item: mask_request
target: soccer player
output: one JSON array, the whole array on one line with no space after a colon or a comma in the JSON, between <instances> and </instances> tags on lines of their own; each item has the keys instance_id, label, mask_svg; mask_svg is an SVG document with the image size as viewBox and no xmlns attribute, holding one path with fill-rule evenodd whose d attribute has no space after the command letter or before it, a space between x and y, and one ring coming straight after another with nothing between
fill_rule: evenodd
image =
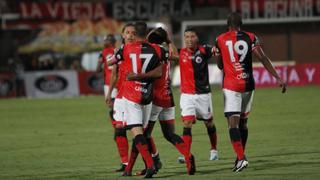
<instances>
[{"instance_id":1,"label":"soccer player","mask_svg":"<svg viewBox=\"0 0 320 180\"><path fill-rule=\"evenodd\" d=\"M107 102L112 103L111 97L112 95L112 91L114 87L117 87L118 91L118 93L115 99L114 104L114 112L113 117L116 123L115 122L116 130L115 138L118 143L117 142L118 149L120 154L123 154L124 160L118 172L123 171L124 171L126 167L128 164L128 155L129 147L126 132L126 130L123 123L125 114L124 108L123 95L123 83L125 79L125 73L124 75L125 67L120 63L118 64L114 64L113 66L113 70L111 74L110 83L110 87L107 96ZM134 42L135 40L135 28L133 23L128 23L123 27L122 31L122 35L123 43L125 44L129 44Z\"/></svg>"},{"instance_id":2,"label":"soccer player","mask_svg":"<svg viewBox=\"0 0 320 180\"><path fill-rule=\"evenodd\" d=\"M150 116L152 96L153 94L153 80L145 80L143 81L124 81L123 87L125 87L123 94L125 113L126 119L125 117L126 128L130 129L134 137L133 146L133 152L139 152L146 163L147 167L145 178L151 178L156 173L151 155L148 150L147 142L143 134L143 129L147 124ZM161 66L160 59L164 59L165 54L161 53L161 47L146 42L147 25L143 22L138 22L135 24L136 36L136 41L130 44L126 44L119 49L119 50L115 55L115 59L112 59L109 64L120 62L122 62L125 67L125 74L133 72L134 73L146 73ZM129 176L132 174L130 164L133 164L130 157L129 165L127 167L124 176ZM154 78L161 77L162 73L162 69L160 67L160 73Z\"/></svg>"},{"instance_id":3,"label":"soccer player","mask_svg":"<svg viewBox=\"0 0 320 180\"><path fill-rule=\"evenodd\" d=\"M213 113L211 91L209 83L208 66L208 62L213 54L213 50L211 46L207 45L200 45L197 34L195 30L190 28L185 30L184 35L184 42L186 47L180 50L180 55L179 59L181 82L181 95L180 102L181 114L183 122L184 127L183 132L183 140L188 146L190 152L192 141L192 136L191 129L196 120L202 120L206 126L211 145L210 155L209 160L218 160L217 141L217 135L213 117Z\"/></svg>"},{"instance_id":4,"label":"soccer player","mask_svg":"<svg viewBox=\"0 0 320 180\"><path fill-rule=\"evenodd\" d=\"M125 168L128 163L128 141L126 135L126 131L122 126L122 121L117 121L113 118L114 110L113 103L116 96L119 96L118 92L118 88L116 89L114 88L115 80L112 75L116 69L116 68L107 65L107 61L113 57L114 55L115 41L116 43L115 37L111 34L110 34L105 37L104 38L104 48L101 53L99 59L97 70L97 72L101 72L102 70L102 65L104 65L104 78L105 82L104 87L105 100L106 102L109 106L109 114L111 121L112 119L112 124L114 128L114 139L117 145L117 147L121 160L121 166L120 168L115 171L117 172L124 171Z\"/></svg>"},{"instance_id":5,"label":"soccer player","mask_svg":"<svg viewBox=\"0 0 320 180\"><path fill-rule=\"evenodd\" d=\"M163 59L162 72L162 76L154 81L153 94L153 101L150 119L147 127L144 131L144 134L147 139L152 137L151 135L155 122L159 118L162 132L167 141L173 144L176 148L184 157L187 161L187 170L188 174L193 175L195 172L195 164L193 155L189 152L187 147L182 138L175 133L175 107L174 103L173 94L170 86L171 82L170 77L170 63L167 59ZM173 53L178 53L174 45L168 38L167 32L161 28L157 28L150 32L147 38L149 42L157 44L161 44L165 42ZM151 71L145 74L128 74L127 77L128 80L142 80L149 74L153 72ZM146 171L142 171L142 175L143 173Z\"/></svg>"},{"instance_id":6,"label":"soccer player","mask_svg":"<svg viewBox=\"0 0 320 180\"><path fill-rule=\"evenodd\" d=\"M216 47L215 51L218 55L218 59L217 63L219 68L223 70L224 75L223 79L224 109L224 113L228 121L230 139L237 157L233 171L238 172L247 166L248 162L245 156L245 149L248 136L247 120L251 109L255 87L254 83L254 79L252 71L252 55L256 56L257 58L264 66L276 79L278 83L282 88L283 94L286 90L286 85L282 79L279 76L271 63L270 59L267 57L262 49L257 37L253 33L244 31L241 30L242 20L241 16L237 13L231 13L227 20L229 31L224 33L217 37L216 42Z\"/></svg>"}]
</instances>

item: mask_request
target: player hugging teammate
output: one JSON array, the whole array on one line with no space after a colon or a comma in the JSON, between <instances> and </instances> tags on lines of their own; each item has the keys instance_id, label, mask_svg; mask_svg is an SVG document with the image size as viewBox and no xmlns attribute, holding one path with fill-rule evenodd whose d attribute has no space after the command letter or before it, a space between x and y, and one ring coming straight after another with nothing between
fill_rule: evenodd
<instances>
[{"instance_id":1,"label":"player hugging teammate","mask_svg":"<svg viewBox=\"0 0 320 180\"><path fill-rule=\"evenodd\" d=\"M113 67L111 82L106 98L107 102L111 102L112 91L117 81L118 94L114 104L114 114L113 118L117 124L115 133L116 137L123 137L122 141L127 147L125 128L130 130L134 138L132 144L130 159L125 162L120 170L124 171L123 176L131 176L133 167L139 152L142 156L146 167L137 174L150 178L159 171L162 165L158 151L151 135L155 123L158 118L163 134L167 141L174 145L183 156L180 160L186 163L187 173L192 176L196 171L195 159L191 152L192 135L191 129L196 119L204 122L210 142L210 155L209 160L218 160L216 128L214 124L211 91L209 81L208 62L212 56L216 56L218 67L224 72L223 89L225 107L224 111L228 121L229 133L233 148L237 156L233 170L238 173L249 164L244 152L248 135L247 120L251 107L253 97L254 83L252 72L252 55L256 56L270 73L276 78L285 93L286 85L277 74L269 59L264 53L257 38L254 34L240 30L243 21L237 13L232 13L228 18L229 31L220 35L217 39L214 47L207 45L200 45L196 31L188 28L184 33L185 48L181 49L179 53L163 28L156 28L147 35L147 25L143 22L138 22L134 24L127 24L123 30L124 44L107 60L106 65ZM181 76L181 93L180 106L184 129L182 138L175 133L175 110L172 91L170 87L170 61L179 61ZM125 148L126 154L129 148Z\"/></svg>"}]
</instances>

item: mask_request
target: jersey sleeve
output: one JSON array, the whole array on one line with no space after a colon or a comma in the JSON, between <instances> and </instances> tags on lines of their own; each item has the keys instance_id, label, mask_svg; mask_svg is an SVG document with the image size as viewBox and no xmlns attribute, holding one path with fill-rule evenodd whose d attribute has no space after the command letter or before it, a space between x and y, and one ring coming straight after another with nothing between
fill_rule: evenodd
<instances>
[{"instance_id":1,"label":"jersey sleeve","mask_svg":"<svg viewBox=\"0 0 320 180\"><path fill-rule=\"evenodd\" d=\"M124 50L124 45L120 45L122 46L115 52L115 58L118 62L124 60L124 54L123 56Z\"/></svg>"},{"instance_id":2,"label":"jersey sleeve","mask_svg":"<svg viewBox=\"0 0 320 180\"><path fill-rule=\"evenodd\" d=\"M168 49L162 46L160 46L160 50L161 54L160 55L161 61L164 61L165 62L169 60L170 54Z\"/></svg>"},{"instance_id":3,"label":"jersey sleeve","mask_svg":"<svg viewBox=\"0 0 320 180\"><path fill-rule=\"evenodd\" d=\"M256 48L261 46L259 38L255 35L254 36L252 46L252 51L256 49Z\"/></svg>"}]
</instances>

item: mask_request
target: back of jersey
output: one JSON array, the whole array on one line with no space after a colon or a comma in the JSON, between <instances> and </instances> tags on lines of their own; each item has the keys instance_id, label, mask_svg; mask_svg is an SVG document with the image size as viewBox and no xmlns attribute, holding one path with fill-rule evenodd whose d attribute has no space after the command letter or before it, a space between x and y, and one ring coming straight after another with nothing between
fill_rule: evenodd
<instances>
[{"instance_id":1,"label":"back of jersey","mask_svg":"<svg viewBox=\"0 0 320 180\"><path fill-rule=\"evenodd\" d=\"M259 42L257 38L253 33L241 31L229 31L219 36L216 41L216 45L219 50L221 54L223 65L223 71L224 75L223 82L223 88L239 92L243 92L250 91L254 90L254 79L252 71L252 52L255 48L259 46Z\"/></svg>"},{"instance_id":2,"label":"back of jersey","mask_svg":"<svg viewBox=\"0 0 320 180\"><path fill-rule=\"evenodd\" d=\"M160 59L158 55L157 51L151 44L144 42L134 42L136 43L129 44L124 46L122 55L123 57L126 74L130 72L137 73L146 73L156 68L160 63ZM124 85L123 94L124 97L129 100L143 105L148 104L152 101L153 85L153 81L124 81Z\"/></svg>"}]
</instances>

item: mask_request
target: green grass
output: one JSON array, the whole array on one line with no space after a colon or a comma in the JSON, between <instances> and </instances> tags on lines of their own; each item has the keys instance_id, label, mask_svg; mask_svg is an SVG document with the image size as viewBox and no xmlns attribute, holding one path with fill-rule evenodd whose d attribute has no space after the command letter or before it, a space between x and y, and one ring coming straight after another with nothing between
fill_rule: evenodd
<instances>
[{"instance_id":1,"label":"green grass","mask_svg":"<svg viewBox=\"0 0 320 180\"><path fill-rule=\"evenodd\" d=\"M158 123L153 134L164 166L154 178L173 179L282 179L320 179L320 170L320 86L294 88L290 87L287 94L281 94L279 89L256 89L253 110L249 119L249 136L247 148L247 155L249 159L249 167L240 173L236 174L231 171L235 155L230 144L226 121L223 115L223 106L220 88L214 87L213 93L215 117L218 133L218 145L220 161L208 161L209 155L209 141L203 123L197 122L193 129L193 140L192 150L196 157L197 171L196 176L187 176L185 166L177 163L178 153L161 135ZM119 167L119 159L113 139L113 130L106 116L106 111L102 96L94 96L69 99L22 99L0 100L0 179L132 179L119 176L114 170ZM182 129L178 106L177 111L176 132L182 134ZM139 157L135 170L139 170L143 166ZM176 104L178 105L179 91L175 91L176 97ZM133 179L141 179L143 177L133 177Z\"/></svg>"}]
</instances>

